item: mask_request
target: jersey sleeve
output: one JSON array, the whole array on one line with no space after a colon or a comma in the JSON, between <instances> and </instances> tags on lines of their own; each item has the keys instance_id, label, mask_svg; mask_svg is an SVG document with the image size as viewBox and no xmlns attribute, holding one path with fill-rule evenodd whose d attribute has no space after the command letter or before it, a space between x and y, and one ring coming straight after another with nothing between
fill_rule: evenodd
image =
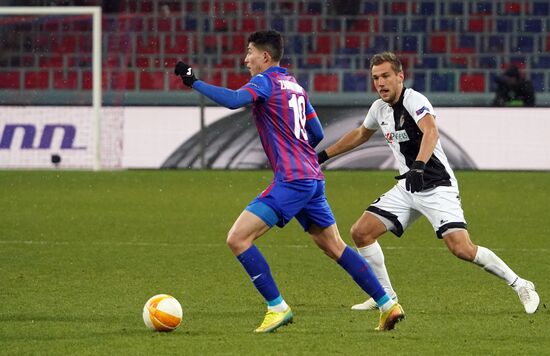
<instances>
[{"instance_id":1,"label":"jersey sleeve","mask_svg":"<svg viewBox=\"0 0 550 356\"><path fill-rule=\"evenodd\" d=\"M414 118L415 122L417 122L421 119L427 114L431 114L435 118L436 116L432 105L426 97L420 93L415 91L411 91L410 95L404 100L403 104L408 113Z\"/></svg>"},{"instance_id":2,"label":"jersey sleeve","mask_svg":"<svg viewBox=\"0 0 550 356\"><path fill-rule=\"evenodd\" d=\"M377 106L378 106L376 101L369 109L367 114L364 120L363 125L366 129L371 130L376 130L380 127L379 126L376 116Z\"/></svg>"},{"instance_id":3,"label":"jersey sleeve","mask_svg":"<svg viewBox=\"0 0 550 356\"><path fill-rule=\"evenodd\" d=\"M251 79L248 83L244 85L241 89L245 90L251 93L253 97L253 101L266 101L270 97L272 89L271 86L272 86L271 82L268 77L262 74L258 74Z\"/></svg>"}]
</instances>

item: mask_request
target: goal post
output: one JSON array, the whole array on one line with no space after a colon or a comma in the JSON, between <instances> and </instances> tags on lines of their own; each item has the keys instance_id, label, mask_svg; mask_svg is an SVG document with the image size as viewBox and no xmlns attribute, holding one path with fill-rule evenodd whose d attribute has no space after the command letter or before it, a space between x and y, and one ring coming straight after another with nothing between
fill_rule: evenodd
<instances>
[{"instance_id":1,"label":"goal post","mask_svg":"<svg viewBox=\"0 0 550 356\"><path fill-rule=\"evenodd\" d=\"M92 107L93 145L94 157L93 162L90 168L98 171L101 167L101 163L102 159L101 154L101 135L102 91L102 46L101 42L102 34L102 11L100 6L80 6L68 7L46 6L11 6L9 7L0 7L0 16L41 16L88 15L92 17L92 65L91 74ZM3 106L0 106L1 111Z\"/></svg>"}]
</instances>

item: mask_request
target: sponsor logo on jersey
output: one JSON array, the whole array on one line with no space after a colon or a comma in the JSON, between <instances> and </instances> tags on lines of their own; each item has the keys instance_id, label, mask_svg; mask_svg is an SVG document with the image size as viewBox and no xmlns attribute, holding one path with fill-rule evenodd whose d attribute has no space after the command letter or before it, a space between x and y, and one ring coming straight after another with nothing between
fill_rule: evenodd
<instances>
[{"instance_id":1,"label":"sponsor logo on jersey","mask_svg":"<svg viewBox=\"0 0 550 356\"><path fill-rule=\"evenodd\" d=\"M416 114L417 116L421 114L425 111L428 111L429 113L429 109L425 106L422 107L416 111Z\"/></svg>"},{"instance_id":2,"label":"sponsor logo on jersey","mask_svg":"<svg viewBox=\"0 0 550 356\"><path fill-rule=\"evenodd\" d=\"M392 144L394 141L397 142L404 142L409 141L409 137L406 131L407 130L401 130L399 131L386 133L385 137L388 143Z\"/></svg>"}]
</instances>

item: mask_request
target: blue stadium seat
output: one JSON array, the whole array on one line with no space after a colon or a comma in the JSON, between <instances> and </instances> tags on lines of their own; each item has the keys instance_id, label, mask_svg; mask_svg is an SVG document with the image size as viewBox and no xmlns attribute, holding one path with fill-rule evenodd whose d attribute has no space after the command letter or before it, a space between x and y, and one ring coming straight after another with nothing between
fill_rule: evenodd
<instances>
[{"instance_id":1,"label":"blue stadium seat","mask_svg":"<svg viewBox=\"0 0 550 356\"><path fill-rule=\"evenodd\" d=\"M550 69L550 55L540 55L533 58L532 61L531 67L534 69Z\"/></svg>"},{"instance_id":2,"label":"blue stadium seat","mask_svg":"<svg viewBox=\"0 0 550 356\"><path fill-rule=\"evenodd\" d=\"M459 38L459 48L470 48L477 49L476 42L476 36L472 35L468 35L462 34Z\"/></svg>"},{"instance_id":3,"label":"blue stadium seat","mask_svg":"<svg viewBox=\"0 0 550 356\"><path fill-rule=\"evenodd\" d=\"M344 73L342 87L345 92L366 92L369 81L367 74L361 73L357 73L353 72L351 73Z\"/></svg>"},{"instance_id":4,"label":"blue stadium seat","mask_svg":"<svg viewBox=\"0 0 550 356\"><path fill-rule=\"evenodd\" d=\"M426 75L425 73L415 72L413 78L412 88L416 90L422 92L426 90Z\"/></svg>"},{"instance_id":5,"label":"blue stadium seat","mask_svg":"<svg viewBox=\"0 0 550 356\"><path fill-rule=\"evenodd\" d=\"M505 49L505 37L501 35L491 35L488 40L488 47L485 51L492 52L503 52Z\"/></svg>"},{"instance_id":6,"label":"blue stadium seat","mask_svg":"<svg viewBox=\"0 0 550 356\"><path fill-rule=\"evenodd\" d=\"M435 13L436 5L434 1L422 1L420 5L419 15L426 16L431 16L435 15Z\"/></svg>"},{"instance_id":7,"label":"blue stadium seat","mask_svg":"<svg viewBox=\"0 0 550 356\"><path fill-rule=\"evenodd\" d=\"M379 2L377 1L364 1L362 5L362 13L366 15L369 14L377 14L379 10L378 5Z\"/></svg>"},{"instance_id":8,"label":"blue stadium seat","mask_svg":"<svg viewBox=\"0 0 550 356\"><path fill-rule=\"evenodd\" d=\"M439 57L437 56L433 56L427 57L429 56L425 56L417 63L415 63L414 68L423 69L438 69L439 67Z\"/></svg>"},{"instance_id":9,"label":"blue stadium seat","mask_svg":"<svg viewBox=\"0 0 550 356\"><path fill-rule=\"evenodd\" d=\"M518 36L515 43L511 48L511 52L516 53L524 53L526 54L535 52L534 51L534 37L532 36Z\"/></svg>"},{"instance_id":10,"label":"blue stadium seat","mask_svg":"<svg viewBox=\"0 0 550 356\"><path fill-rule=\"evenodd\" d=\"M497 87L496 80L497 78L501 76L501 73L499 72L490 72L489 75L489 91L494 92L495 92Z\"/></svg>"},{"instance_id":11,"label":"blue stadium seat","mask_svg":"<svg viewBox=\"0 0 550 356\"><path fill-rule=\"evenodd\" d=\"M543 28L543 24L541 19L536 19L530 18L532 19L525 19L523 26L525 32L540 33L541 33Z\"/></svg>"},{"instance_id":12,"label":"blue stadium seat","mask_svg":"<svg viewBox=\"0 0 550 356\"><path fill-rule=\"evenodd\" d=\"M464 4L461 2L451 2L450 4L449 2L448 13L450 15L464 15Z\"/></svg>"},{"instance_id":13,"label":"blue stadium seat","mask_svg":"<svg viewBox=\"0 0 550 356\"><path fill-rule=\"evenodd\" d=\"M275 30L280 32L284 32L285 30L285 22L284 18L280 17L276 17L271 20L271 28Z\"/></svg>"},{"instance_id":14,"label":"blue stadium seat","mask_svg":"<svg viewBox=\"0 0 550 356\"><path fill-rule=\"evenodd\" d=\"M399 20L395 18L391 18L389 19L385 19L383 20L383 24L382 26L383 32L397 32L400 30L399 21Z\"/></svg>"},{"instance_id":15,"label":"blue stadium seat","mask_svg":"<svg viewBox=\"0 0 550 356\"><path fill-rule=\"evenodd\" d=\"M481 1L476 4L476 10L475 12L479 14L490 14L493 12L492 3L493 2L487 1Z\"/></svg>"},{"instance_id":16,"label":"blue stadium seat","mask_svg":"<svg viewBox=\"0 0 550 356\"><path fill-rule=\"evenodd\" d=\"M388 48L389 38L386 36L380 35L376 35L378 36L375 36L373 41L367 50L366 49L367 54L374 54L380 52L394 49Z\"/></svg>"},{"instance_id":17,"label":"blue stadium seat","mask_svg":"<svg viewBox=\"0 0 550 356\"><path fill-rule=\"evenodd\" d=\"M402 37L402 46L401 51L404 52L417 52L418 50L418 37L415 35L406 35Z\"/></svg>"},{"instance_id":18,"label":"blue stadium seat","mask_svg":"<svg viewBox=\"0 0 550 356\"><path fill-rule=\"evenodd\" d=\"M307 91L309 91L310 83L309 77L309 73L306 71L302 71L295 75L296 81Z\"/></svg>"},{"instance_id":19,"label":"blue stadium seat","mask_svg":"<svg viewBox=\"0 0 550 356\"><path fill-rule=\"evenodd\" d=\"M545 78L545 76L543 72L534 72L536 73L531 73L530 78L532 82L535 91L538 92L542 92L546 91Z\"/></svg>"},{"instance_id":20,"label":"blue stadium seat","mask_svg":"<svg viewBox=\"0 0 550 356\"><path fill-rule=\"evenodd\" d=\"M253 1L251 5L251 8L252 12L265 12L266 10L266 2L264 1Z\"/></svg>"},{"instance_id":21,"label":"blue stadium seat","mask_svg":"<svg viewBox=\"0 0 550 356\"><path fill-rule=\"evenodd\" d=\"M514 21L513 19L505 18L497 18L496 23L496 31L500 33L507 32L513 32L515 31L514 26Z\"/></svg>"},{"instance_id":22,"label":"blue stadium seat","mask_svg":"<svg viewBox=\"0 0 550 356\"><path fill-rule=\"evenodd\" d=\"M497 59L495 56L491 55L486 55L488 56L480 56L479 58L479 62L478 64L480 68L494 69L498 69Z\"/></svg>"},{"instance_id":23,"label":"blue stadium seat","mask_svg":"<svg viewBox=\"0 0 550 356\"><path fill-rule=\"evenodd\" d=\"M428 29L427 20L426 18L415 18L410 20L410 27L407 32L427 32Z\"/></svg>"},{"instance_id":24,"label":"blue stadium seat","mask_svg":"<svg viewBox=\"0 0 550 356\"><path fill-rule=\"evenodd\" d=\"M321 1L308 1L307 6L307 14L321 14L323 5Z\"/></svg>"},{"instance_id":25,"label":"blue stadium seat","mask_svg":"<svg viewBox=\"0 0 550 356\"><path fill-rule=\"evenodd\" d=\"M285 40L285 53L290 54L303 54L304 52L304 45L302 37L299 35L294 35L292 36L288 36Z\"/></svg>"},{"instance_id":26,"label":"blue stadium seat","mask_svg":"<svg viewBox=\"0 0 550 356\"><path fill-rule=\"evenodd\" d=\"M549 16L550 14L550 5L547 1L541 2L534 2L533 5L533 15L538 16Z\"/></svg>"},{"instance_id":27,"label":"blue stadium seat","mask_svg":"<svg viewBox=\"0 0 550 356\"><path fill-rule=\"evenodd\" d=\"M434 22L434 29L438 29L440 31L449 31L453 32L457 30L457 20L454 18L441 18L437 23L438 27L437 25L436 27ZM434 18L433 22L437 21Z\"/></svg>"},{"instance_id":28,"label":"blue stadium seat","mask_svg":"<svg viewBox=\"0 0 550 356\"><path fill-rule=\"evenodd\" d=\"M352 58L349 56L335 56L334 59L332 66L333 68L342 69L351 69L352 67Z\"/></svg>"},{"instance_id":29,"label":"blue stadium seat","mask_svg":"<svg viewBox=\"0 0 550 356\"><path fill-rule=\"evenodd\" d=\"M440 92L450 92L455 91L455 77L454 73L439 73L435 72L431 74L430 85L431 91Z\"/></svg>"}]
</instances>

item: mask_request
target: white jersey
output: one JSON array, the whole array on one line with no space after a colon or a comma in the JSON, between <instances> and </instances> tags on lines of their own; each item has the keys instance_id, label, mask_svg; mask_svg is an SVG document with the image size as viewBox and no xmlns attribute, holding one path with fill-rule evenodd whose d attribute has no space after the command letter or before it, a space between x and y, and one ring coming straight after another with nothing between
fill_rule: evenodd
<instances>
[{"instance_id":1,"label":"white jersey","mask_svg":"<svg viewBox=\"0 0 550 356\"><path fill-rule=\"evenodd\" d=\"M404 88L399 101L392 106L380 99L376 100L369 110L363 123L364 127L370 130L381 129L399 165L400 174L407 172L418 155L423 134L416 123L427 114L431 114L435 119L436 115L431 103L424 95L409 88ZM441 145L439 139L433 153L426 165L424 176L424 185L423 190L431 189L438 186L457 186L456 179ZM398 181L405 188L405 179Z\"/></svg>"}]
</instances>

